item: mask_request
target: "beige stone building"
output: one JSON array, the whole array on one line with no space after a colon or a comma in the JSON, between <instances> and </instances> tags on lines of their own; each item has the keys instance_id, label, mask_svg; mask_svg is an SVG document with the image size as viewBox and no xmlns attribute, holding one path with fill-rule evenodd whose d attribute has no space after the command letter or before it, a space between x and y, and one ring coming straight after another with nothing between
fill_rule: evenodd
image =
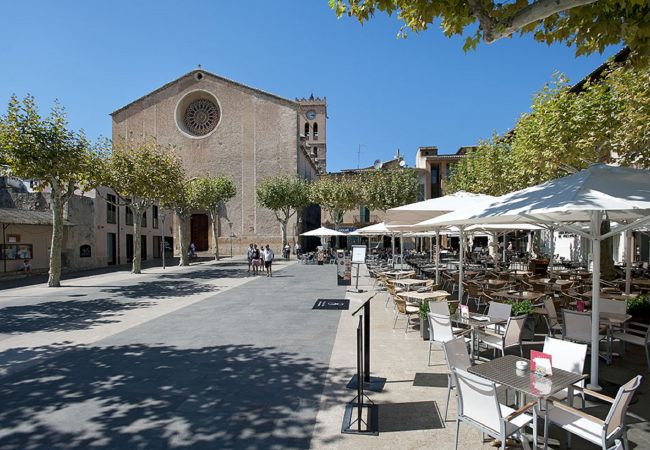
<instances>
[{"instance_id":1,"label":"beige stone building","mask_svg":"<svg viewBox=\"0 0 650 450\"><path fill-rule=\"evenodd\" d=\"M272 212L259 206L256 201L256 187L265 178L280 174L294 175L310 180L316 177L320 169L326 169L326 99L314 98L290 100L216 75L199 68L190 72L117 110L112 113L113 139L142 136L155 137L160 144L171 144L176 147L188 176L211 175L228 175L237 186L237 194L223 209L219 225L219 249L229 249L232 242L235 254L242 254L249 242L268 243L278 249L280 244L280 227ZM208 215L197 210L189 224L189 235L199 251L209 251L212 239ZM287 235L290 241L301 232L318 226L319 216L313 217L313 213L306 213L290 223Z\"/></svg>"},{"instance_id":2,"label":"beige stone building","mask_svg":"<svg viewBox=\"0 0 650 450\"><path fill-rule=\"evenodd\" d=\"M64 208L64 223L62 249L62 270L74 271L132 262L134 241L132 215L126 206L116 206L107 201L113 192L106 188L100 188L99 192L94 190L72 196ZM21 269L23 260L28 259L34 271L44 271L48 269L52 227L52 213L50 209L48 191L40 192L30 187L31 182L8 177L0 177L0 226L2 230L0 258L0 273L12 273ZM171 248L171 214L166 222L162 212L155 206L148 209L141 224L141 255L144 260L161 257L163 236Z\"/></svg>"}]
</instances>

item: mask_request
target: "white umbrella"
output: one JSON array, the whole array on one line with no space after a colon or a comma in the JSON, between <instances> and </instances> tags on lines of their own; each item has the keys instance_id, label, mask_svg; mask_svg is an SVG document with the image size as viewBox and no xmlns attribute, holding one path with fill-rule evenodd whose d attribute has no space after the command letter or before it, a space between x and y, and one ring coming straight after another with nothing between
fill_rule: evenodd
<instances>
[{"instance_id":1,"label":"white umbrella","mask_svg":"<svg viewBox=\"0 0 650 450\"><path fill-rule=\"evenodd\" d=\"M482 194L475 194L461 191L453 194L409 204L387 210L386 219L387 226L396 225L412 225L439 215L475 204L490 199L495 199L493 197Z\"/></svg>"},{"instance_id":2,"label":"white umbrella","mask_svg":"<svg viewBox=\"0 0 650 450\"><path fill-rule=\"evenodd\" d=\"M453 212L427 222L429 226L460 225L483 223L540 223L554 225L591 240L593 265L592 300L592 320L591 387L598 389L599 304L600 294L600 241L626 230L638 227L650 221L650 171L599 164L595 164L584 170L574 174L502 196L491 203L464 211ZM605 235L600 231L604 213L610 220L625 223ZM577 221L589 222L589 231L569 223Z\"/></svg>"},{"instance_id":3,"label":"white umbrella","mask_svg":"<svg viewBox=\"0 0 650 450\"><path fill-rule=\"evenodd\" d=\"M451 211L461 210L489 200L495 199L494 197L482 194L476 194L460 191L453 194L413 203L390 209L387 212L387 222L389 227L400 226L409 226L414 231L423 230L427 231L432 230L436 232L436 266L439 267L440 232L440 227L419 229L413 225L419 223L420 221L436 217ZM438 267L436 270L436 283L440 285L440 275ZM459 291L459 298L462 298L462 282ZM461 249L461 267L464 253ZM461 245L464 238L461 232Z\"/></svg>"},{"instance_id":4,"label":"white umbrella","mask_svg":"<svg viewBox=\"0 0 650 450\"><path fill-rule=\"evenodd\" d=\"M322 227L317 229L305 232L299 235L302 236L314 236L318 237L339 236L345 236L346 234L342 232L324 227Z\"/></svg>"}]
</instances>

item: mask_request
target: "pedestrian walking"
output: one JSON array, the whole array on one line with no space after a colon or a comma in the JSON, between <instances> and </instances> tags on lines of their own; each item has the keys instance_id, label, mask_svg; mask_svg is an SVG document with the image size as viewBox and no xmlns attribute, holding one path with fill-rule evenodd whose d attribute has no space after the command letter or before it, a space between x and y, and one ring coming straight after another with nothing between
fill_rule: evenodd
<instances>
[{"instance_id":1,"label":"pedestrian walking","mask_svg":"<svg viewBox=\"0 0 650 450\"><path fill-rule=\"evenodd\" d=\"M287 260L291 259L290 258L291 250L291 246L287 243L284 248L284 258Z\"/></svg>"},{"instance_id":2,"label":"pedestrian walking","mask_svg":"<svg viewBox=\"0 0 650 450\"><path fill-rule=\"evenodd\" d=\"M252 263L253 269L253 274L256 275L259 273L259 269L261 265L261 255L260 250L257 245L258 244L254 244L253 255Z\"/></svg>"},{"instance_id":3,"label":"pedestrian walking","mask_svg":"<svg viewBox=\"0 0 650 450\"><path fill-rule=\"evenodd\" d=\"M274 257L274 253L268 244L267 244L265 248L265 254L264 258L265 262L265 268L267 272L267 277L272 277L272 264Z\"/></svg>"},{"instance_id":4,"label":"pedestrian walking","mask_svg":"<svg viewBox=\"0 0 650 450\"><path fill-rule=\"evenodd\" d=\"M295 247L295 253L298 259L300 258L301 251L301 247L299 243L300 242L296 242Z\"/></svg>"},{"instance_id":5,"label":"pedestrian walking","mask_svg":"<svg viewBox=\"0 0 650 450\"><path fill-rule=\"evenodd\" d=\"M196 247L193 241L190 245L189 247L188 256L190 260L190 261L196 257Z\"/></svg>"},{"instance_id":6,"label":"pedestrian walking","mask_svg":"<svg viewBox=\"0 0 650 450\"><path fill-rule=\"evenodd\" d=\"M250 273L252 265L254 252L254 247L253 243L249 243L249 247L247 250L248 271L248 273Z\"/></svg>"}]
</instances>

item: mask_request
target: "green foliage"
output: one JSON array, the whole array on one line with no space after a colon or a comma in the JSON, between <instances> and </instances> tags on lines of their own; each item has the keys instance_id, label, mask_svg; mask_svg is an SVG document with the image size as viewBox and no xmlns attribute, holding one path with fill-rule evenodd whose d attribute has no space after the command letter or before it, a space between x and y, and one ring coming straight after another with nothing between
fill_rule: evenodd
<instances>
[{"instance_id":1,"label":"green foliage","mask_svg":"<svg viewBox=\"0 0 650 450\"><path fill-rule=\"evenodd\" d=\"M44 118L40 116L34 97L28 94L21 102L15 95L10 98L6 115L0 116L0 162L8 166L11 174L17 177L39 180L41 189L48 187L66 196L72 195L75 187L81 187L88 180L93 160L90 145L83 132L69 130L65 111L59 103L55 104L49 116Z\"/></svg>"},{"instance_id":2,"label":"green foliage","mask_svg":"<svg viewBox=\"0 0 650 450\"><path fill-rule=\"evenodd\" d=\"M274 211L280 221L279 213L283 213L287 219L294 214L297 209L305 207L309 205L309 196L310 186L308 182L298 178L285 175L281 175L264 179L258 186L256 191L258 203L262 206Z\"/></svg>"},{"instance_id":3,"label":"green foliage","mask_svg":"<svg viewBox=\"0 0 650 450\"><path fill-rule=\"evenodd\" d=\"M34 97L28 95L21 102L14 95L10 99L6 114L0 117L0 164L6 165L3 173L22 178L34 179L42 190L49 188L49 199L53 217L50 249L48 285L52 287L60 286L61 262L61 250L63 238L63 214L65 205L74 193L76 188L84 189L88 184L94 164L95 157L83 132L69 131L65 110L56 102L50 114L44 118L40 116Z\"/></svg>"},{"instance_id":4,"label":"green foliage","mask_svg":"<svg viewBox=\"0 0 650 450\"><path fill-rule=\"evenodd\" d=\"M361 202L361 193L359 184L357 178L345 176L323 176L310 186L310 198L312 202L318 204L324 210L328 212L334 224L338 227L342 221L344 213L357 207Z\"/></svg>"},{"instance_id":5,"label":"green foliage","mask_svg":"<svg viewBox=\"0 0 650 450\"><path fill-rule=\"evenodd\" d=\"M100 183L113 189L120 198L129 206L135 206L139 204L146 208L156 202L167 204L173 201L177 194L176 189L178 185L184 178L184 172L180 161L171 147L162 147L153 139L136 140L130 139L122 139L113 144L112 155L104 161L98 179Z\"/></svg>"},{"instance_id":6,"label":"green foliage","mask_svg":"<svg viewBox=\"0 0 650 450\"><path fill-rule=\"evenodd\" d=\"M151 139L136 140L132 139L121 139L113 144L112 154L98 162L96 173L96 183L110 187L117 195L119 199L118 203L123 204L131 209L134 217L133 234L139 236L142 216L154 203L159 202L164 205L169 205L178 200L179 196L178 188L184 179L184 172L180 161L173 150L169 147L163 148ZM140 239L134 239L133 265L132 273L141 273Z\"/></svg>"},{"instance_id":7,"label":"green foliage","mask_svg":"<svg viewBox=\"0 0 650 450\"><path fill-rule=\"evenodd\" d=\"M501 141L496 135L489 140L480 142L476 150L470 152L456 164L452 170L452 174L447 187L449 192L463 191L481 193L496 196L512 191L512 181L515 175L512 169L513 165L512 152L509 143Z\"/></svg>"},{"instance_id":8,"label":"green foliage","mask_svg":"<svg viewBox=\"0 0 650 450\"><path fill-rule=\"evenodd\" d=\"M197 209L205 209L211 213L218 211L222 203L226 202L236 195L236 189L234 184L230 178L221 174L220 176L204 176L193 179L188 185L188 191L190 202L196 205Z\"/></svg>"},{"instance_id":9,"label":"green foliage","mask_svg":"<svg viewBox=\"0 0 650 450\"><path fill-rule=\"evenodd\" d=\"M580 93L573 92L566 79L559 74L535 96L530 112L522 115L511 134L505 139L493 138L480 144L478 150L471 152L459 162L452 175L449 186L451 191L463 190L498 195L544 182L587 167L590 163L615 161L619 164L650 168L650 69L621 66L615 68L597 83L586 84Z\"/></svg>"},{"instance_id":10,"label":"green foliage","mask_svg":"<svg viewBox=\"0 0 650 450\"><path fill-rule=\"evenodd\" d=\"M258 203L262 206L272 210L280 224L281 228L282 246L284 247L287 242L287 224L290 217L299 209L308 206L310 202L310 184L306 181L298 178L285 175L279 175L274 177L264 179L258 186L256 191Z\"/></svg>"},{"instance_id":11,"label":"green foliage","mask_svg":"<svg viewBox=\"0 0 650 450\"><path fill-rule=\"evenodd\" d=\"M504 303L512 305L511 313L511 317L514 317L522 315L529 315L533 314L534 310L533 306L529 300L515 301L509 300Z\"/></svg>"},{"instance_id":12,"label":"green foliage","mask_svg":"<svg viewBox=\"0 0 650 450\"><path fill-rule=\"evenodd\" d=\"M628 299L627 304L627 312L632 316L641 318L646 318L650 317L650 298L645 295L639 295L639 296Z\"/></svg>"},{"instance_id":13,"label":"green foliage","mask_svg":"<svg viewBox=\"0 0 650 450\"><path fill-rule=\"evenodd\" d=\"M640 55L647 55L650 48L650 4L645 0L588 0L557 2L556 9L549 16L546 11L549 6L548 2L521 0L502 2L487 0L455 0L441 1L419 0L329 0L329 4L338 17L346 15L356 18L362 24L369 20L378 12L394 15L403 23L397 37L405 37L408 30L418 33L426 30L434 23L438 24L446 37L458 35L465 37L464 50L474 49L480 41L491 42L515 33L532 35L535 40L550 45L558 41L575 47L578 55L604 51L609 45L627 44Z\"/></svg>"},{"instance_id":14,"label":"green foliage","mask_svg":"<svg viewBox=\"0 0 650 450\"><path fill-rule=\"evenodd\" d=\"M388 209L410 203L416 201L418 192L418 176L416 171L412 169L400 169L390 170L373 170L361 173L359 181L362 203L366 205L369 209L386 211Z\"/></svg>"}]
</instances>

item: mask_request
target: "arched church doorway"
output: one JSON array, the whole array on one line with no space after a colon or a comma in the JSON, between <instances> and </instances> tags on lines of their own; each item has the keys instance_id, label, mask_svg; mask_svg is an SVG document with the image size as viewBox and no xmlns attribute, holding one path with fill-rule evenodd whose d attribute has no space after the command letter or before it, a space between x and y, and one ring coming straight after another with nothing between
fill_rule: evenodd
<instances>
[{"instance_id":1,"label":"arched church doorway","mask_svg":"<svg viewBox=\"0 0 650 450\"><path fill-rule=\"evenodd\" d=\"M206 251L209 249L208 244L208 240L209 220L207 214L192 214L190 223L191 233L191 240L195 245L197 251Z\"/></svg>"}]
</instances>

